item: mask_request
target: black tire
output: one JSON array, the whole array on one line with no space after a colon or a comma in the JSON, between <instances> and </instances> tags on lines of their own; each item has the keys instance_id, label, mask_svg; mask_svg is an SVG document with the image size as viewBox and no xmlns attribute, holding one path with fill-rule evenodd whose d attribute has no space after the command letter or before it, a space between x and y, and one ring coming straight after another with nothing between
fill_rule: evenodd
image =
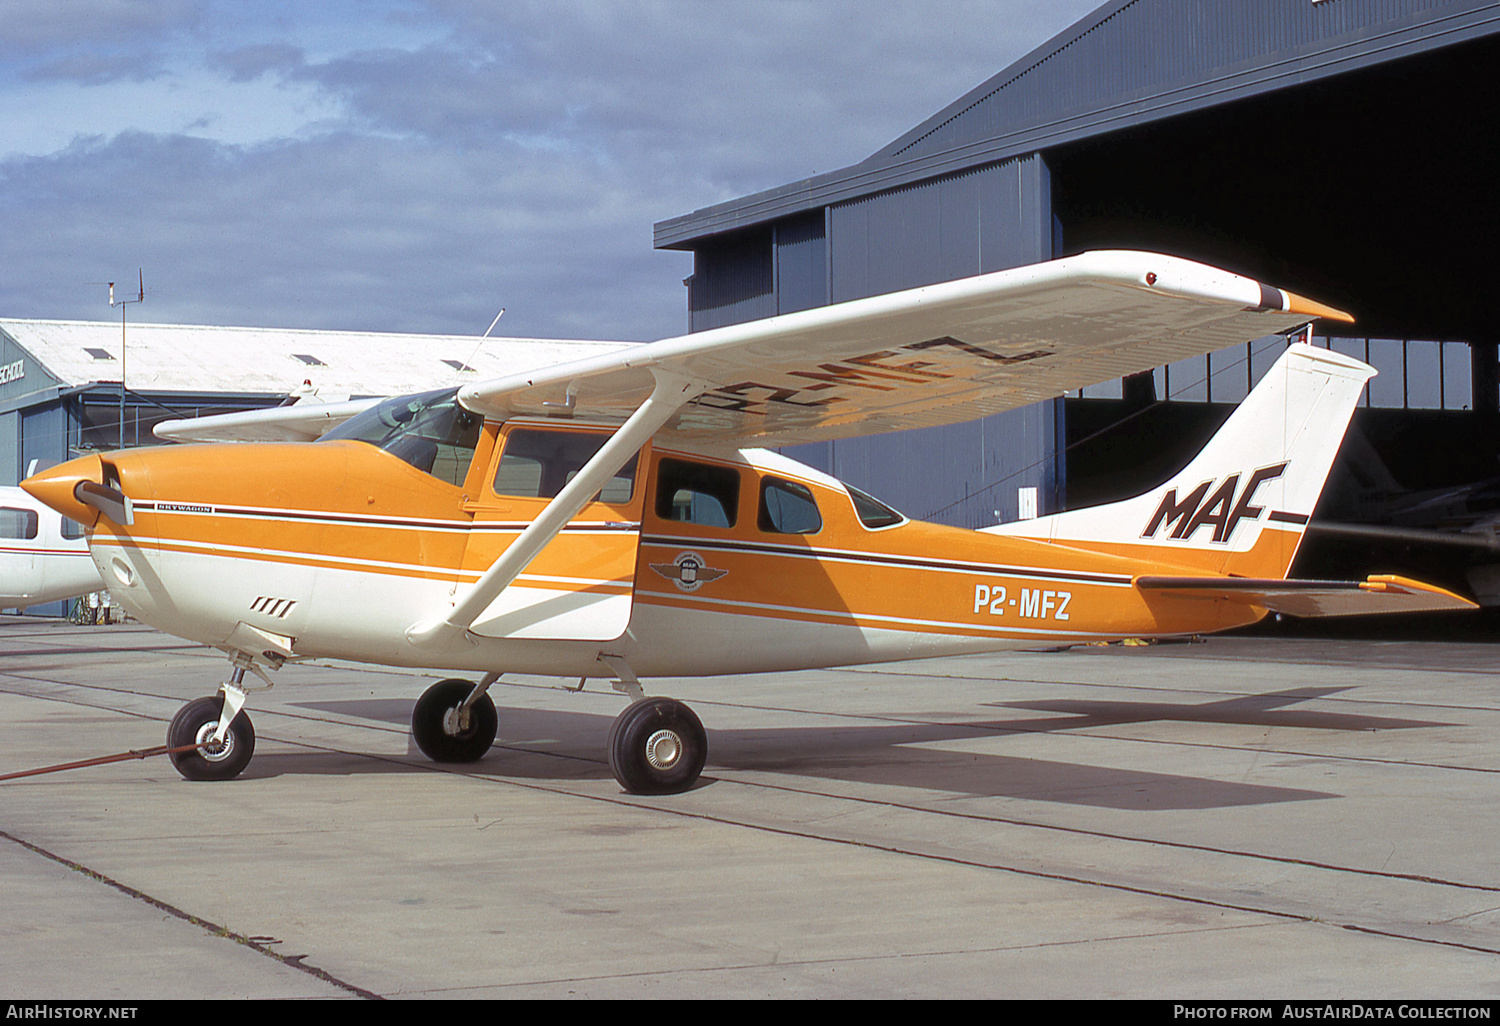
<instances>
[{"instance_id":1,"label":"black tire","mask_svg":"<svg viewBox=\"0 0 1500 1026\"><path fill-rule=\"evenodd\" d=\"M688 706L670 698L651 698L634 703L621 713L612 726L609 739L609 754L611 770L619 783L629 793L654 795L682 793L697 782L706 760L707 738L701 722Z\"/></svg>"},{"instance_id":2,"label":"black tire","mask_svg":"<svg viewBox=\"0 0 1500 1026\"><path fill-rule=\"evenodd\" d=\"M247 766L253 755L256 739L253 726L247 714L242 710L231 723L223 743L218 747L170 754L169 758L179 773L188 780L228 780L238 776ZM208 738L217 729L223 706L223 693L195 700L182 707L169 724L167 735L168 746L175 747L195 744Z\"/></svg>"},{"instance_id":3,"label":"black tire","mask_svg":"<svg viewBox=\"0 0 1500 1026\"><path fill-rule=\"evenodd\" d=\"M489 751L497 735L498 717L494 704L487 693L481 696L470 709L468 730L451 733L447 723L448 714L459 707L476 686L467 680L449 679L433 685L417 701L412 712L412 734L419 749L432 760L441 763L464 763L478 761Z\"/></svg>"}]
</instances>

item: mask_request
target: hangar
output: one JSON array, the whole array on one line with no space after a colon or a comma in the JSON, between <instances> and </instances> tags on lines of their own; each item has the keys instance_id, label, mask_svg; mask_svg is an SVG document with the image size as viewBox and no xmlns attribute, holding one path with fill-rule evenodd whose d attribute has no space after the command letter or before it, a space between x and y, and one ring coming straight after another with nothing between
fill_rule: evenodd
<instances>
[{"instance_id":1,"label":"hangar","mask_svg":"<svg viewBox=\"0 0 1500 1026\"><path fill-rule=\"evenodd\" d=\"M1149 249L1201 260L1321 299L1357 315L1351 336L1318 341L1372 362L1379 371L1356 418L1304 559L1357 570L1373 561L1397 570L1447 561L1447 579L1484 593L1474 563L1500 562L1493 537L1441 535L1435 528L1472 526L1484 503L1478 491L1455 492L1444 505L1425 493L1500 475L1500 390L1486 246L1496 230L1497 102L1492 70L1500 66L1500 3L1471 0L1113 0L859 163L657 223L654 245L695 254L687 301L693 331L1103 248ZM1208 435L1274 357L1275 339L965 425L800 447L789 453L884 498L911 515L971 527L1119 498L1163 480ZM1373 524L1388 529L1373 540L1361 530Z\"/></svg>"},{"instance_id":2,"label":"hangar","mask_svg":"<svg viewBox=\"0 0 1500 1026\"><path fill-rule=\"evenodd\" d=\"M403 394L499 376L528 366L589 356L630 343L213 326L0 319L0 484L16 485L35 461L47 466L90 452L157 443L151 431L160 421L275 406L292 396L326 402Z\"/></svg>"},{"instance_id":3,"label":"hangar","mask_svg":"<svg viewBox=\"0 0 1500 1026\"><path fill-rule=\"evenodd\" d=\"M212 326L0 319L0 485L15 485L35 467L46 467L86 453L157 444L152 428L160 421L275 406L289 400L330 402L407 393L501 376L527 367L596 355L631 343ZM47 603L28 610L40 615L63 615L66 603Z\"/></svg>"}]
</instances>

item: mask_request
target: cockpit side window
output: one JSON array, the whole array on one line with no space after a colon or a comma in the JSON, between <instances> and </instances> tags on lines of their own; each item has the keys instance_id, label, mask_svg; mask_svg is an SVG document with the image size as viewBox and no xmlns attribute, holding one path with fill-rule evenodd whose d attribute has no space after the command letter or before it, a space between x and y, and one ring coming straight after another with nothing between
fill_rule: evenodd
<instances>
[{"instance_id":1,"label":"cockpit side window","mask_svg":"<svg viewBox=\"0 0 1500 1026\"><path fill-rule=\"evenodd\" d=\"M784 534L814 534L822 529L822 518L810 489L798 483L768 476L762 481L758 525L762 532Z\"/></svg>"},{"instance_id":2,"label":"cockpit side window","mask_svg":"<svg viewBox=\"0 0 1500 1026\"><path fill-rule=\"evenodd\" d=\"M658 464L655 512L659 519L719 528L733 528L737 521L740 475L736 469L665 458Z\"/></svg>"},{"instance_id":3,"label":"cockpit side window","mask_svg":"<svg viewBox=\"0 0 1500 1026\"><path fill-rule=\"evenodd\" d=\"M509 432L494 481L494 489L497 494L516 497L553 498L570 482L611 436L604 433L516 428ZM604 487L596 500L612 504L628 503L632 495L638 456L633 454L629 461Z\"/></svg>"},{"instance_id":4,"label":"cockpit side window","mask_svg":"<svg viewBox=\"0 0 1500 1026\"><path fill-rule=\"evenodd\" d=\"M456 486L462 487L483 427L483 417L460 406L454 388L387 400L365 411L324 435L320 441L345 439L367 442L403 460L415 468Z\"/></svg>"}]
</instances>

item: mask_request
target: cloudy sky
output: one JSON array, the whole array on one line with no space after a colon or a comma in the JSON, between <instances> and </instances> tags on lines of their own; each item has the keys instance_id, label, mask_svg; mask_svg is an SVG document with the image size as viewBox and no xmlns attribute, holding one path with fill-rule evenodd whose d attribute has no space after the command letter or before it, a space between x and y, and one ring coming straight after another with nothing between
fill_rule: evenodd
<instances>
[{"instance_id":1,"label":"cloudy sky","mask_svg":"<svg viewBox=\"0 0 1500 1026\"><path fill-rule=\"evenodd\" d=\"M690 255L651 249L653 222L858 161L1095 8L1099 0L144 0L6 0L0 8L0 316L112 320L103 282L145 276L148 299L132 320L479 334L506 307L497 335L651 340L683 331Z\"/></svg>"}]
</instances>

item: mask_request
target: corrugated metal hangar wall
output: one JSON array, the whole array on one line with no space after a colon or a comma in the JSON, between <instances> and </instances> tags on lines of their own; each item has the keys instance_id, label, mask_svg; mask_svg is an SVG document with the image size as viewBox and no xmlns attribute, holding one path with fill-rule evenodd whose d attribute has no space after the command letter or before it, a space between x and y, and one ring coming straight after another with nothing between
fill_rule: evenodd
<instances>
[{"instance_id":1,"label":"corrugated metal hangar wall","mask_svg":"<svg viewBox=\"0 0 1500 1026\"><path fill-rule=\"evenodd\" d=\"M1500 55L1500 3L1471 0L1115 0L1100 9L857 165L658 223L655 245L696 253L689 293L690 328L698 330L1106 247L1154 248L1238 270L1355 311L1363 334L1390 337L1334 342L1369 353L1447 353L1450 395L1427 420L1365 418L1376 437L1417 427L1431 434L1495 432L1495 333L1486 309L1488 264L1470 258L1475 238L1494 238L1497 98L1491 79ZM1017 517L1017 489L1040 488L1040 512L1099 501L1120 489L1147 488L1183 448L1211 430L1226 408L1161 403L1125 433L1082 444L1082 440L1148 403L1166 379L1160 370L1154 380L1130 381L1110 399L1061 399L968 425L797 448L789 453L866 489L913 515L973 527ZM1242 352L1174 371L1172 379L1244 377ZM1452 476L1495 465L1493 439L1486 453ZM1473 353L1471 368L1456 376L1454 343ZM1381 372L1404 398L1406 365ZM1146 469L1119 481L1114 468L1143 461Z\"/></svg>"},{"instance_id":2,"label":"corrugated metal hangar wall","mask_svg":"<svg viewBox=\"0 0 1500 1026\"><path fill-rule=\"evenodd\" d=\"M753 229L698 252L689 294L690 326L694 331L1038 262L1052 257L1050 180L1045 162L1036 154L831 204L811 214L782 219L763 229ZM985 483L998 479L1038 487L1049 497L1057 492L1052 459L1059 425L1053 405L1043 404L968 424L788 449L789 454L861 487L875 488L882 497L916 516L935 514L943 503L958 501L941 519L975 525L993 523L996 508L1009 520L1017 517L1015 488L982 490Z\"/></svg>"}]
</instances>

